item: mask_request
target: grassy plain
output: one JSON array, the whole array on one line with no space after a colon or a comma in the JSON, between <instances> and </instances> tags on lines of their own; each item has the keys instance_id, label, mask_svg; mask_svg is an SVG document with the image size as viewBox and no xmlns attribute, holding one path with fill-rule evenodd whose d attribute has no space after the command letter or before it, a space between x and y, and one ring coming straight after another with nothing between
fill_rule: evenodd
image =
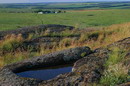
<instances>
[{"instance_id":1,"label":"grassy plain","mask_svg":"<svg viewBox=\"0 0 130 86\"><path fill-rule=\"evenodd\" d=\"M126 9L115 9L113 10L88 10L72 11L67 11L67 13L51 14L45 14L29 13L0 13L0 30L7 30L19 28L19 27L30 26L42 24L56 24L69 25L78 27L82 28L91 27L101 27L108 26L114 24L118 24L128 22L130 22L130 18L129 13L130 15L130 10Z\"/></svg>"}]
</instances>

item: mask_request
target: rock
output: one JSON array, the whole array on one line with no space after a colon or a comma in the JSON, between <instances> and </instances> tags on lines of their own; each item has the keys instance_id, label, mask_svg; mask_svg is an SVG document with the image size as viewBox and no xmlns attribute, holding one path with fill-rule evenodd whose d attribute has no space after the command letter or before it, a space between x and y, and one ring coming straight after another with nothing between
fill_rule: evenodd
<instances>
[{"instance_id":1,"label":"rock","mask_svg":"<svg viewBox=\"0 0 130 86\"><path fill-rule=\"evenodd\" d=\"M43 46L47 48L51 48L50 49L54 46L59 46L57 45L61 42L60 41L66 38L68 38L74 40L78 40L79 38L79 36L70 36L66 37L58 36L50 37L52 36L44 36L36 38L35 38L29 41L27 41L23 43L25 47L26 46L31 46L33 48L35 49L33 50L37 49L38 50L40 46Z\"/></svg>"},{"instance_id":2,"label":"rock","mask_svg":"<svg viewBox=\"0 0 130 86\"><path fill-rule=\"evenodd\" d=\"M125 65L129 67L130 67L130 52L129 52L125 55L124 59L125 57L124 63L123 61L124 65Z\"/></svg>"},{"instance_id":3,"label":"rock","mask_svg":"<svg viewBox=\"0 0 130 86\"><path fill-rule=\"evenodd\" d=\"M109 50L105 49L96 49L98 50L94 50L96 51L90 55L87 56L75 62L75 63L73 67L73 71L70 73L62 74L55 78L51 80L45 81L42 82L40 86L87 86L87 84L91 84L92 83L97 82L99 81L101 76L104 69L103 65L108 57ZM103 51L105 52L100 52Z\"/></svg>"},{"instance_id":4,"label":"rock","mask_svg":"<svg viewBox=\"0 0 130 86\"><path fill-rule=\"evenodd\" d=\"M24 61L9 65L6 66L0 70L0 83L4 84L5 85L9 85L5 83L9 83L11 82L15 83L16 81L16 84L11 84L12 86L15 85L20 85L24 83L27 85L31 86L35 85L35 86L39 85L37 86L90 86L94 83L98 83L104 71L104 65L109 57L109 55L111 52L110 48L115 46L120 48L121 49L123 48L123 46L127 53L125 57L128 64L125 64L126 62L123 63L126 65L130 65L129 63L130 59L129 58L130 54L129 50L130 48L129 46L130 42L130 38L127 38L120 41L119 41L107 46L106 48L101 48L97 49L92 52L89 47L79 47L65 50L49 54L42 56L37 57L32 59L29 59ZM26 80L22 78L15 75L15 73L42 67L49 67L58 65L72 63L70 62L75 62L73 67L72 72L58 75L58 76L53 79L45 81L40 81L33 79L28 79ZM129 81L128 83L119 85L120 86L129 86ZM15 77L14 79L11 77ZM10 78L7 78L8 77Z\"/></svg>"},{"instance_id":5,"label":"rock","mask_svg":"<svg viewBox=\"0 0 130 86\"><path fill-rule=\"evenodd\" d=\"M114 47L118 47L118 48L130 50L130 37L126 38L122 40L120 40L114 43L107 46L109 48Z\"/></svg>"},{"instance_id":6,"label":"rock","mask_svg":"<svg viewBox=\"0 0 130 86\"><path fill-rule=\"evenodd\" d=\"M49 29L50 32L54 31L55 32L59 32L63 31L67 29L71 30L75 27L70 26L60 25L51 24L53 25L49 24L51 25L43 25L35 26L25 27L14 30L4 31L0 31L0 38L1 40L4 36L13 34L18 35L19 34L23 34L21 35L25 38L27 38L29 34L35 33L36 34L40 34L40 33L45 31Z\"/></svg>"},{"instance_id":7,"label":"rock","mask_svg":"<svg viewBox=\"0 0 130 86\"><path fill-rule=\"evenodd\" d=\"M23 79L20 77L16 75L11 71L8 69L3 69L1 70L0 71L0 86L37 86L38 84L39 82L40 84L40 79L39 81L34 79Z\"/></svg>"},{"instance_id":8,"label":"rock","mask_svg":"<svg viewBox=\"0 0 130 86\"><path fill-rule=\"evenodd\" d=\"M129 82L119 85L116 86L130 86L130 82Z\"/></svg>"},{"instance_id":9,"label":"rock","mask_svg":"<svg viewBox=\"0 0 130 86\"><path fill-rule=\"evenodd\" d=\"M79 59L84 58L80 55L83 53L87 53L85 54L88 55L91 53L92 53L92 52L89 47L76 47L78 48L73 48L57 52L49 54L48 54L41 56L35 57L31 59L29 59L24 61L9 65L5 66L5 68L9 68L11 70L16 73L16 72L20 72L33 69L37 68L50 67L60 65L71 63L72 63L78 60Z\"/></svg>"},{"instance_id":10,"label":"rock","mask_svg":"<svg viewBox=\"0 0 130 86\"><path fill-rule=\"evenodd\" d=\"M116 42L107 46L108 49L109 47L109 49L113 47L115 47L119 48L119 49L124 51L126 54L124 58L125 58L123 63L125 63L123 64L130 67L130 37L129 37L127 38L126 38L122 40Z\"/></svg>"},{"instance_id":11,"label":"rock","mask_svg":"<svg viewBox=\"0 0 130 86\"><path fill-rule=\"evenodd\" d=\"M38 80L32 79L24 79L16 75L15 73L21 72L29 70L38 68L43 67L41 68L46 67L50 67L54 66L59 65L70 63L72 63L76 61L81 58L84 58L80 55L83 53L87 53L84 55L86 56L92 53L92 52L89 47L76 47L78 48L74 48L61 51L49 54L43 56L35 57L32 59L30 59L20 62L8 65L4 67L0 70L0 84L3 86L9 86L7 85L14 86L37 86L39 82Z\"/></svg>"},{"instance_id":12,"label":"rock","mask_svg":"<svg viewBox=\"0 0 130 86\"><path fill-rule=\"evenodd\" d=\"M41 37L39 37L31 40L29 41L35 43L39 43L43 42L41 43L48 42L46 43L55 42L60 42L62 39L69 38L73 39L78 40L80 36L69 36L65 37L59 36L52 36L54 37L48 36L43 36Z\"/></svg>"},{"instance_id":13,"label":"rock","mask_svg":"<svg viewBox=\"0 0 130 86\"><path fill-rule=\"evenodd\" d=\"M114 43L110 45L109 44L107 48L101 48L97 49L91 54L83 58L82 58L75 62L74 67L73 65L73 69L71 73L63 74L62 74L55 78L51 80L45 81L44 81L39 85L42 86L90 86L94 83L98 83L104 71L104 65L109 57L110 52L111 54L111 50L109 50L109 48L114 47L119 47L120 49L125 48L127 53L128 52L129 52L128 49L129 51L130 38L125 38L127 39L124 39L120 41ZM129 57L129 53L126 56L127 59ZM128 85L130 84L126 85L126 86L130 86ZM122 85L120 86L125 86L123 85ZM130 59L128 62L129 63Z\"/></svg>"}]
</instances>

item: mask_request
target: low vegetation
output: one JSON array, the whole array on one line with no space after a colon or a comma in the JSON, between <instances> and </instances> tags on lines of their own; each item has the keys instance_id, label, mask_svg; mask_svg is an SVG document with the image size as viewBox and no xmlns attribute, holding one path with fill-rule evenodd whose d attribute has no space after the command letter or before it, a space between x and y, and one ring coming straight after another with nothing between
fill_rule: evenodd
<instances>
[{"instance_id":1,"label":"low vegetation","mask_svg":"<svg viewBox=\"0 0 130 86\"><path fill-rule=\"evenodd\" d=\"M111 54L110 54L108 59L105 65L105 70L102 77L100 81L100 85L101 84L104 86L113 86L123 83L127 82L129 79L130 78L128 73L129 71L129 66L124 65L124 62L125 58L124 58L126 54L124 50L123 52L123 49L116 48L112 48L112 50Z\"/></svg>"},{"instance_id":2,"label":"low vegetation","mask_svg":"<svg viewBox=\"0 0 130 86\"><path fill-rule=\"evenodd\" d=\"M73 26L76 28L72 30L65 29L67 30L65 30L60 32L54 31L54 32L50 30L50 32L46 30L42 32L37 32L28 34L26 38L21 34L13 34L7 35L3 37L1 35L0 40L0 68L6 65L24 60L28 59L29 58L34 58L37 56L39 56L54 52L56 51L60 51L65 49L72 48L80 46L88 46L93 50L102 47L108 47L106 46L117 41L125 38L130 37L130 12L129 8L130 6L130 2L92 2L88 3L82 2L84 3L47 3L49 4L42 3L18 4L0 4L0 31L3 31L15 29L27 26L33 26L43 24L57 24ZM95 86L114 86L130 81L130 66L126 65L129 64L130 58L125 57L127 53L125 52L128 51L121 48L113 47L109 49L111 50L111 51L108 56L104 65L104 70L100 79L98 83L92 85ZM81 57L82 57L86 56L86 52L82 52ZM43 38L46 41L42 42L44 41L37 42L38 40Z\"/></svg>"},{"instance_id":3,"label":"low vegetation","mask_svg":"<svg viewBox=\"0 0 130 86\"><path fill-rule=\"evenodd\" d=\"M107 45L119 40L130 36L130 23L126 23L124 24L120 24L114 25L104 28L97 30L89 30L83 29L81 30L77 29L71 30L67 30L60 33L45 33L41 32L42 34L35 36L32 35L34 34L28 35L30 36L26 39L22 38L23 37L19 34L20 35L13 35L13 34L9 36L5 36L3 40L0 41L0 54L1 52L0 61L0 65L3 66L7 64L13 63L19 61L20 61L27 58L31 58L34 56L38 56L49 53L62 50L64 49L71 48L79 46L88 46L94 49L101 47L105 47ZM28 41L32 39L41 36L49 36L53 38L54 37L63 37L58 43L54 42L51 45L51 47L47 47L47 46L43 44L34 51L33 52L33 47L29 46L25 46L24 43L26 41ZM70 36L75 36L80 38L77 39L73 39L68 37ZM118 63L118 60L115 58L115 62L117 60ZM117 56L112 56L114 57L116 57ZM113 54L116 55L118 54ZM110 58L109 60L111 60Z\"/></svg>"}]
</instances>

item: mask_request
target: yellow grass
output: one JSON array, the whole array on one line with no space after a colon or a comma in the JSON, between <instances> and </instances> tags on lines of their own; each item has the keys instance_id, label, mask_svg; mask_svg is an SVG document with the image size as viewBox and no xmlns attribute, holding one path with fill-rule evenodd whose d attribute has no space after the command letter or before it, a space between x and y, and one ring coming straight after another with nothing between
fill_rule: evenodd
<instances>
[{"instance_id":1,"label":"yellow grass","mask_svg":"<svg viewBox=\"0 0 130 86\"><path fill-rule=\"evenodd\" d=\"M93 30L88 32L83 29L84 30L80 30L76 29L70 32L71 31L65 31L67 32L63 31L65 32L62 34L63 36L64 34L64 33L70 33L79 34L81 35L79 39L77 40L76 40L69 38L62 39L59 44L60 45L53 44L53 45L52 49L47 48L46 49L44 45L41 45L40 47L40 51L38 52L29 52L29 50L25 51L16 51L11 54L12 53L12 52L7 53L3 55L1 55L0 60L0 65L5 65L4 62L6 62L5 59L3 63L3 60L1 59L6 58L6 59L15 58L13 57L18 58L14 61L7 62L7 64L21 60L35 56L38 56L49 53L62 50L69 48L73 48L79 46L88 46L93 49L95 49L101 47L105 47L105 46L117 41L125 38L130 37L130 23L126 23L124 24L120 24L112 25L108 27L104 28L100 30ZM16 35L12 35L10 36L6 36L3 41L2 39L0 42L0 48L6 44L10 47L9 43L15 40L17 40L17 43L22 42L27 39L24 39L20 36L22 35L14 36ZM30 36L28 40L32 38L31 36ZM26 55L22 55L24 54L26 53ZM66 34L65 35L68 35L70 34ZM1 49L0 54L2 51ZM7 56L9 54L11 55ZM43 35L45 35L44 33Z\"/></svg>"}]
</instances>

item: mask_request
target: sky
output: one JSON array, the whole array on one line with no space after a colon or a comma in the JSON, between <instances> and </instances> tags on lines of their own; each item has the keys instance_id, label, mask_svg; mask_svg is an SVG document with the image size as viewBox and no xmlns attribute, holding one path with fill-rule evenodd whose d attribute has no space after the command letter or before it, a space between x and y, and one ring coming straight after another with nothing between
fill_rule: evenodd
<instances>
[{"instance_id":1,"label":"sky","mask_svg":"<svg viewBox=\"0 0 130 86\"><path fill-rule=\"evenodd\" d=\"M0 3L31 3L44 2L78 2L91 1L130 1L130 0L0 0Z\"/></svg>"}]
</instances>

